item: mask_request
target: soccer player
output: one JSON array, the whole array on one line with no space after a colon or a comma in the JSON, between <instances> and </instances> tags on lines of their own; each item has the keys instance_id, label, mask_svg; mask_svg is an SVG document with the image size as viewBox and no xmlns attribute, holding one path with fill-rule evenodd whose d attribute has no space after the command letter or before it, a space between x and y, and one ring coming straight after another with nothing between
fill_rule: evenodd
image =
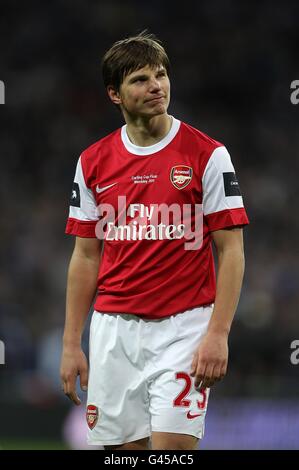
<instances>
[{"instance_id":1,"label":"soccer player","mask_svg":"<svg viewBox=\"0 0 299 470\"><path fill-rule=\"evenodd\" d=\"M160 41L147 32L116 42L104 55L102 65L104 83L110 100L121 111L125 125L87 148L80 156L75 175L66 232L77 237L68 272L66 315L61 368L61 377L65 394L77 405L81 403L76 391L76 377L80 375L81 389L88 390L86 415L88 427L88 442L92 445L103 445L108 449L130 450L148 449L194 450L203 436L210 387L225 376L228 362L228 337L240 293L244 269L242 228L248 220L230 156L224 145L167 113L170 99L169 59ZM80 344L85 321L96 295L90 330L89 366ZM218 261L217 284L211 243L216 247Z\"/></svg>"}]
</instances>

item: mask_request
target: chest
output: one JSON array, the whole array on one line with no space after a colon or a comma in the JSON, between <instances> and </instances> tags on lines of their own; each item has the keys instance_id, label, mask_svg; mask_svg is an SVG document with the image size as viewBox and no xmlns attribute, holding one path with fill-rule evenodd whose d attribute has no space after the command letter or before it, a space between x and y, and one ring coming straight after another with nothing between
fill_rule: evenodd
<instances>
[{"instance_id":1,"label":"chest","mask_svg":"<svg viewBox=\"0 0 299 470\"><path fill-rule=\"evenodd\" d=\"M202 185L200 172L192 156L173 153L166 153L162 156L158 157L141 157L137 156L129 160L121 158L116 159L113 163L107 161L105 166L102 164L96 179L94 180L92 188L97 204L110 204L116 208L120 197L126 198L126 204L143 204L147 206L154 204L189 204L202 203Z\"/></svg>"}]
</instances>

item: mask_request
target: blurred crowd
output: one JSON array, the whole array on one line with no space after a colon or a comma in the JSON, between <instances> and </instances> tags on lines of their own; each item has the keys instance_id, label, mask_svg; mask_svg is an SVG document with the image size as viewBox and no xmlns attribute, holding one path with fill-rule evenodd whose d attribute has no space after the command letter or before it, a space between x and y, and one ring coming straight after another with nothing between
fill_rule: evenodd
<instances>
[{"instance_id":1,"label":"blurred crowd","mask_svg":"<svg viewBox=\"0 0 299 470\"><path fill-rule=\"evenodd\" d=\"M218 392L222 396L291 396L298 386L298 370L290 362L290 342L299 337L299 253L298 248L299 158L298 107L292 105L290 83L299 77L296 48L298 43L298 2L247 2L206 0L188 2L188 8L174 2L142 1L89 1L54 0L50 2L22 2L4 0L1 4L0 31L1 42L0 75L6 86L6 104L0 107L0 152L1 156L0 193L1 206L0 337L6 348L6 366L0 372L0 402L21 399L32 403L51 402L61 396L59 376L59 360L64 319L66 275L74 240L64 234L71 186L77 160L83 149L123 124L120 115L109 102L102 83L100 65L101 56L114 41L147 28L163 41L171 60L172 99L170 113L198 128L226 145L234 161L251 224L245 231L246 271L242 295L230 338L231 352L228 378ZM84 345L89 340L86 331Z\"/></svg>"}]
</instances>

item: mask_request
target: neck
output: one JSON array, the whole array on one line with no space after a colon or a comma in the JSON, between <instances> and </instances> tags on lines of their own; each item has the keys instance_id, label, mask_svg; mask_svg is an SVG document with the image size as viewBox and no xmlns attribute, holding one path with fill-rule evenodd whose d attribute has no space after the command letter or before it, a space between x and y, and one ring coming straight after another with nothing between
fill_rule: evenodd
<instances>
[{"instance_id":1,"label":"neck","mask_svg":"<svg viewBox=\"0 0 299 470\"><path fill-rule=\"evenodd\" d=\"M138 146L148 146L153 145L160 141L167 135L170 130L172 123L172 119L167 113L160 115L145 119L143 117L131 118L133 117L128 118L126 115L127 133L128 137L132 143Z\"/></svg>"}]
</instances>

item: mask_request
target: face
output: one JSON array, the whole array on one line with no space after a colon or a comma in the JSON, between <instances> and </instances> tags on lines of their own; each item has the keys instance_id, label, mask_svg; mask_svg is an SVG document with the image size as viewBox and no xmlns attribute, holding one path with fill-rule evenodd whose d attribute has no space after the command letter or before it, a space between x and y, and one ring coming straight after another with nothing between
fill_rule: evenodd
<instances>
[{"instance_id":1,"label":"face","mask_svg":"<svg viewBox=\"0 0 299 470\"><path fill-rule=\"evenodd\" d=\"M136 116L150 117L166 113L170 99L170 84L167 72L163 66L154 69L146 66L125 76L120 88L119 92L108 92L113 102L120 105L124 113Z\"/></svg>"}]
</instances>

